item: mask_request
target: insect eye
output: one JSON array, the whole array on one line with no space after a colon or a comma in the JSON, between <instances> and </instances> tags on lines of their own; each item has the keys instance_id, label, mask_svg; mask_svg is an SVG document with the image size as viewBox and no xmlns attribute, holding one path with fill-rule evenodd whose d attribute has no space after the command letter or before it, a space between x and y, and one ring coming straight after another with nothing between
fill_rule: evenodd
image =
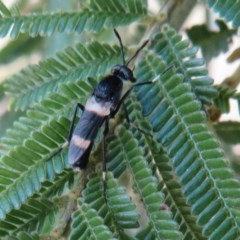
<instances>
[{"instance_id":1,"label":"insect eye","mask_svg":"<svg viewBox=\"0 0 240 240\"><path fill-rule=\"evenodd\" d=\"M119 70L117 74L120 78L124 80L128 80L128 77L124 71Z\"/></svg>"}]
</instances>

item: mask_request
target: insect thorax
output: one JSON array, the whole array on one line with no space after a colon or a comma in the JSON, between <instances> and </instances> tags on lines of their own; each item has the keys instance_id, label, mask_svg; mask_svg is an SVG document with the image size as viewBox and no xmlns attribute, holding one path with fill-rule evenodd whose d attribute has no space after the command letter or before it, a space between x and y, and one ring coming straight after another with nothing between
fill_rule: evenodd
<instances>
[{"instance_id":1,"label":"insect thorax","mask_svg":"<svg viewBox=\"0 0 240 240\"><path fill-rule=\"evenodd\" d=\"M93 93L93 95L95 98L97 102L110 102L114 104L116 104L120 99L121 94L123 86L122 80L117 77L118 76L111 75L109 75L103 78L95 89Z\"/></svg>"}]
</instances>

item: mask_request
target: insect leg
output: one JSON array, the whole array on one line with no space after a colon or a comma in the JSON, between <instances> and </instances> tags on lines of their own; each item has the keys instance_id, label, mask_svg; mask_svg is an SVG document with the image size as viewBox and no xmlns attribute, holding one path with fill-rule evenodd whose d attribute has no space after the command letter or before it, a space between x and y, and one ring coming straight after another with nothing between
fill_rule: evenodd
<instances>
[{"instance_id":1,"label":"insect leg","mask_svg":"<svg viewBox=\"0 0 240 240\"><path fill-rule=\"evenodd\" d=\"M81 103L77 103L77 104L74 111L71 121L71 123L67 139L68 142L70 142L70 139L71 141L74 126L75 118L76 120L77 110L80 108L83 112L85 108Z\"/></svg>"},{"instance_id":2,"label":"insect leg","mask_svg":"<svg viewBox=\"0 0 240 240\"><path fill-rule=\"evenodd\" d=\"M116 108L111 114L111 118L115 118L114 117L119 110L121 106L124 101L128 96L131 92L133 88L132 86L131 89L130 87L122 97L118 103L117 107Z\"/></svg>"},{"instance_id":3,"label":"insect leg","mask_svg":"<svg viewBox=\"0 0 240 240\"><path fill-rule=\"evenodd\" d=\"M109 118L108 116L105 122L105 128L103 133L102 146L102 168L103 172L102 170L103 186L103 190L104 198L107 199L106 196L106 189L107 173L107 169L105 155L105 140L107 133L108 135L109 127Z\"/></svg>"},{"instance_id":4,"label":"insect leg","mask_svg":"<svg viewBox=\"0 0 240 240\"><path fill-rule=\"evenodd\" d=\"M102 165L103 174L104 174L103 178L106 178L106 174L107 170L105 156L105 143L106 135L108 134L109 128L109 118L107 118L105 122L105 128L103 133L102 150L103 166Z\"/></svg>"},{"instance_id":5,"label":"insect leg","mask_svg":"<svg viewBox=\"0 0 240 240\"><path fill-rule=\"evenodd\" d=\"M126 120L128 124L137 130L143 133L144 134L149 136L152 137L152 135L144 130L138 127L138 126L131 122L129 116L125 103L124 102L122 103L125 114Z\"/></svg>"},{"instance_id":6,"label":"insect leg","mask_svg":"<svg viewBox=\"0 0 240 240\"><path fill-rule=\"evenodd\" d=\"M83 112L85 107L80 103L78 103L75 108L71 122L70 129L68 134L67 141L64 143L51 155L50 156L47 160L49 160L61 152L64 148L68 147L68 145L71 139L74 125L74 123L76 116L78 108L80 108Z\"/></svg>"}]
</instances>

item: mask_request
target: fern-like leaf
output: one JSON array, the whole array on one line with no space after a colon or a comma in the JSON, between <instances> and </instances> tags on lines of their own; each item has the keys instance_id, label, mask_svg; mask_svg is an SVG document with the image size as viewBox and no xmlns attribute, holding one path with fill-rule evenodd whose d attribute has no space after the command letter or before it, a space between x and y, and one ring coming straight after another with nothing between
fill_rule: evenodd
<instances>
[{"instance_id":1,"label":"fern-like leaf","mask_svg":"<svg viewBox=\"0 0 240 240\"><path fill-rule=\"evenodd\" d=\"M205 114L201 110L201 104L191 91L191 84L183 82L183 77L180 75L175 75L172 71L168 71L154 85L139 88L138 92L138 96L142 104L143 110L148 117L151 124L157 140L163 145L165 151L171 159L171 164L183 187L183 192L192 209L192 213L197 216L197 222L203 229L203 234L210 239L218 239L224 236L226 239L235 238L239 238L240 234L239 229L240 211L238 210L240 193L239 189L240 185L233 177L232 173L227 166L227 163L221 150L218 144L209 131L207 127ZM162 70L162 60L156 56L149 56L146 62L142 64L137 75L140 81L147 81L145 72L152 72L155 76L159 76ZM155 91L159 93L154 95L149 93Z\"/></svg>"},{"instance_id":2,"label":"fern-like leaf","mask_svg":"<svg viewBox=\"0 0 240 240\"><path fill-rule=\"evenodd\" d=\"M56 176L56 174L60 174L68 164L65 158L58 157L50 161L46 161L54 152L58 151L59 147L65 142L70 122L66 117L58 117L65 115L69 117L70 111L65 109L69 102L69 110L81 99L85 84L78 85L70 83L62 87L62 93L58 95L56 94L49 99L44 100L41 104L35 106L34 110L28 112L28 116L20 119L15 125L16 127L15 131L9 131L9 137L4 138L5 147L9 149L9 153L1 158L1 164L0 189L1 193L0 198L0 215L2 220L5 216L5 214L9 212L13 209L18 208L25 202L28 197L39 191L43 187L42 183L48 180L53 180ZM25 139L24 143L21 139Z\"/></svg>"},{"instance_id":3,"label":"fern-like leaf","mask_svg":"<svg viewBox=\"0 0 240 240\"><path fill-rule=\"evenodd\" d=\"M86 204L84 204L81 202L79 203L80 209L73 214L73 220L71 226L72 232L71 230L70 240L74 240L97 239L103 239L107 240L107 239L111 240L114 239L112 234L108 228L104 224L104 222L102 218L98 216L97 211L91 208Z\"/></svg>"},{"instance_id":4,"label":"fern-like leaf","mask_svg":"<svg viewBox=\"0 0 240 240\"><path fill-rule=\"evenodd\" d=\"M197 47L190 47L190 43L186 40L183 41L181 35L177 34L174 29L167 26L163 26L161 33L156 35L152 42L152 47L156 53L160 55L166 62L169 65L173 64L176 69L176 71L184 75L184 80L190 83L193 90L201 101L206 104L211 104L213 99L217 96L217 90L212 86L213 80L207 74L207 69L205 68L203 59L196 58L195 56L198 49Z\"/></svg>"},{"instance_id":5,"label":"fern-like leaf","mask_svg":"<svg viewBox=\"0 0 240 240\"><path fill-rule=\"evenodd\" d=\"M144 158L149 162L149 167L153 165L153 172L156 172L156 167L160 174L155 174L158 179L159 185L159 189L165 194L164 205L162 205L162 210L166 210L165 206L170 209L173 215L173 219L180 225L179 231L183 233L183 239L187 240L190 239L207 239L202 235L201 228L196 221L196 217L192 215L190 206L187 204L186 199L181 190L181 186L173 169L171 162L171 158L166 154L162 148L162 146L153 139L148 137L147 138L145 134L141 134L137 131L132 128L131 130L134 131L134 136L137 140L139 146L144 146ZM146 132L151 131L144 120L139 106L139 102L134 100L133 96L127 103L129 115L130 119L138 126L142 127ZM146 232L144 229L138 233L142 234ZM124 164L124 163L119 164L117 166ZM108 164L110 165L112 161Z\"/></svg>"},{"instance_id":6,"label":"fern-like leaf","mask_svg":"<svg viewBox=\"0 0 240 240\"><path fill-rule=\"evenodd\" d=\"M197 225L196 218L191 212L191 209L184 196L181 190L181 186L174 172L173 167L171 163L171 158L165 153L160 144L156 142L153 138L149 138L146 134L141 134L135 129L133 128L131 129L134 134L134 138L137 139L139 146L142 146L144 153L144 157L148 163L148 167L151 167L153 172L157 172L159 173L154 175L157 177L159 183L159 189L165 194L164 205L162 205L162 210L166 210L165 205L170 209L173 215L173 219L179 224L180 228L179 230L183 233L183 239L187 240L190 239L205 239L201 232L201 227ZM132 96L130 100L126 103L128 112L129 112L129 117L133 123L148 132L152 131L151 130L143 117L141 112L141 108L138 101ZM121 162L114 161L116 166L122 165L126 165L125 161L120 163ZM138 234L144 234L145 230L144 229ZM110 166L112 166L112 159L109 163ZM113 168L114 170L119 168Z\"/></svg>"},{"instance_id":7,"label":"fern-like leaf","mask_svg":"<svg viewBox=\"0 0 240 240\"><path fill-rule=\"evenodd\" d=\"M117 186L117 182L112 177L109 173L107 176L106 188L106 192L104 194L103 185L103 181L100 177L96 175L92 175L89 180L87 187L83 192L83 200L96 210L100 216L104 219L105 224L109 226L110 228L114 226L115 229L111 229L114 233L120 236L124 233L123 230L129 228L134 228L138 226L138 222L139 214L135 210L135 204L133 204L129 196L127 196L122 187Z\"/></svg>"},{"instance_id":8,"label":"fern-like leaf","mask_svg":"<svg viewBox=\"0 0 240 240\"><path fill-rule=\"evenodd\" d=\"M138 144L136 139L132 138L130 132L126 130L127 129L123 127L118 130L118 136L117 140L110 142L109 147L114 151L115 146L121 146L121 153L123 153L123 158L126 162L125 164L127 165L133 179L135 188L143 202L145 208L148 216L150 224L152 227L152 231L156 239L180 239L182 235L178 231L178 227L176 223L172 221L170 212L161 208L163 204L164 199L164 195L158 191L157 186L157 180L152 174L146 162L142 156L143 155L142 151L138 148ZM116 159L120 158L116 154ZM111 160L116 161L115 158Z\"/></svg>"},{"instance_id":9,"label":"fern-like leaf","mask_svg":"<svg viewBox=\"0 0 240 240\"><path fill-rule=\"evenodd\" d=\"M108 45L94 42L85 47L83 44L77 44L75 48L69 47L63 52L57 53L58 58L52 58L45 60L38 65L33 65L23 70L19 73L6 80L4 84L7 94L11 95L14 99L13 105L15 109L24 109L43 99L51 93L59 91L59 86L70 81L75 82L81 79L87 80L90 77L96 77L97 73L101 75L105 74L107 69L119 61L120 53L120 49L117 47L112 47Z\"/></svg>"},{"instance_id":10,"label":"fern-like leaf","mask_svg":"<svg viewBox=\"0 0 240 240\"><path fill-rule=\"evenodd\" d=\"M2 166L0 170L1 174L0 182L1 184L1 190L0 203L1 201L0 215L1 219L5 219L5 215L14 209L18 209L27 199L35 193L40 191L42 182L45 180L53 180L59 170L63 172L63 169L66 165L60 157L58 161L55 160L54 164L51 162L40 162L36 159L36 155L31 152L26 147L20 147L15 151L10 152L9 156L4 156L2 159ZM18 164L14 164L14 160L19 162Z\"/></svg>"},{"instance_id":11,"label":"fern-like leaf","mask_svg":"<svg viewBox=\"0 0 240 240\"><path fill-rule=\"evenodd\" d=\"M25 232L21 232L15 236L9 236L5 238L2 238L2 240L39 240L41 239L39 235L40 234L35 233L29 234Z\"/></svg>"},{"instance_id":12,"label":"fern-like leaf","mask_svg":"<svg viewBox=\"0 0 240 240\"><path fill-rule=\"evenodd\" d=\"M0 63L3 64L10 64L11 61L15 61L13 60L21 57L32 53L35 49L41 47L42 43L44 42L42 38L30 38L27 36L21 35L17 40L8 42L8 44L2 48L1 47L0 54Z\"/></svg>"},{"instance_id":13,"label":"fern-like leaf","mask_svg":"<svg viewBox=\"0 0 240 240\"><path fill-rule=\"evenodd\" d=\"M201 232L201 227L198 226L196 222L196 218L192 215L190 206L186 202L186 198L182 195L181 186L176 180L177 178L172 168L169 157L164 152L160 145L147 135L141 133L131 126L132 135L131 138L136 139L143 152L142 154L145 160L149 164L144 167L147 168L152 168L153 173L157 167L161 176L157 173L158 180L155 179L154 183L158 181L164 184L163 185L162 190L166 196L164 201L170 209L172 211L174 220L178 222L180 226L180 230L183 234L185 239L205 239ZM108 167L109 170L113 171L115 176L119 177L127 167L127 163L124 149L121 147L122 143L116 140L115 135L108 138L109 151L107 155ZM127 111L129 115L130 121L145 131L150 133L151 129L142 115L139 103L132 94L130 99L126 102ZM136 237L141 236L147 232L143 228ZM150 92L153 96L157 94L152 88ZM153 78L146 75L147 70L145 73L146 79ZM163 210L165 209L164 204L161 202ZM124 126L129 129L129 123ZM151 236L154 236L154 231L151 231ZM118 131L116 135L122 136ZM150 221L150 225L146 229L153 225ZM145 209L149 209L148 205ZM123 141L125 144L125 139Z\"/></svg>"},{"instance_id":14,"label":"fern-like leaf","mask_svg":"<svg viewBox=\"0 0 240 240\"><path fill-rule=\"evenodd\" d=\"M71 184L73 179L73 174L71 170L69 171L65 171L61 174L57 175L56 177L52 176L52 181L47 181L43 182L42 186L39 192L42 196L36 194L32 197L27 199L20 207L19 209L13 209L8 213L6 214L5 218L0 220L0 238L10 238L14 236L18 236L22 231L29 233L35 231L41 232L42 228L47 217L54 218L55 216L55 210L57 210L60 205L57 202L57 196L61 194L63 190L67 183ZM53 201L52 199L53 195L55 197ZM51 172L48 170L49 174Z\"/></svg>"},{"instance_id":15,"label":"fern-like leaf","mask_svg":"<svg viewBox=\"0 0 240 240\"><path fill-rule=\"evenodd\" d=\"M178 179L174 172L172 165L170 163L170 158L165 154L156 154L155 152L154 157L155 161L163 179L164 183L161 190L165 193L166 199L165 201L167 205L173 213L173 219L179 224L180 228L179 230L183 233L183 239L186 240L191 239L206 240L207 238L203 236L201 226L198 225L196 217L191 213L191 208L182 192L181 184L175 179Z\"/></svg>"},{"instance_id":16,"label":"fern-like leaf","mask_svg":"<svg viewBox=\"0 0 240 240\"><path fill-rule=\"evenodd\" d=\"M240 6L239 1L235 1L229 0L225 1L217 0L207 0L207 2L210 8L211 8L216 12L222 17L233 25L235 28L239 27L240 23L240 13L239 8Z\"/></svg>"},{"instance_id":17,"label":"fern-like leaf","mask_svg":"<svg viewBox=\"0 0 240 240\"><path fill-rule=\"evenodd\" d=\"M0 7L1 17L11 17L11 13L3 3L4 2L0 1Z\"/></svg>"},{"instance_id":18,"label":"fern-like leaf","mask_svg":"<svg viewBox=\"0 0 240 240\"><path fill-rule=\"evenodd\" d=\"M2 139L3 144L5 148L9 150L18 145L22 145L22 139L25 139L25 145L32 149L32 150L41 154L46 154L50 153L49 148L51 149L57 146L55 143L46 139L48 145L44 148L44 140L40 132L43 130L43 126L47 126L52 120L52 124L55 129L61 132L64 137L60 137L58 141L63 142L69 130L68 128L70 123L67 119L63 118L61 120L60 127L56 121L61 116L70 117L77 102L84 102L86 97L92 90L92 85L86 82L78 81L79 82L65 84L61 86L59 94L51 94L51 96L40 102L40 104L35 105L33 109L32 109L27 112L27 116L20 117L19 121L16 121L13 128L7 131L7 136Z\"/></svg>"},{"instance_id":19,"label":"fern-like leaf","mask_svg":"<svg viewBox=\"0 0 240 240\"><path fill-rule=\"evenodd\" d=\"M75 32L80 33L84 30L98 32L104 28L112 28L118 26L129 24L139 18L143 17L146 13L146 5L142 4L142 1L136 0L131 0L124 1L118 0L113 2L104 0L98 1L92 0L89 8L73 12L61 12L63 11L45 14L37 14L37 13L27 16L9 16L7 9L2 7L2 11L8 15L0 18L0 37L5 37L10 32L11 38L17 38L20 33L28 33L32 37L36 37L37 35L44 36L51 36L55 31L68 33Z\"/></svg>"},{"instance_id":20,"label":"fern-like leaf","mask_svg":"<svg viewBox=\"0 0 240 240\"><path fill-rule=\"evenodd\" d=\"M16 236L22 231L31 232L34 230L41 229L41 227L44 221L46 216L53 212L55 207L54 203L46 199L44 199L39 197L37 198L33 198L31 199L21 206L21 208L17 210L13 210L10 214L8 214L6 218L0 222L0 233L1 239L4 238L11 238L11 236Z\"/></svg>"}]
</instances>

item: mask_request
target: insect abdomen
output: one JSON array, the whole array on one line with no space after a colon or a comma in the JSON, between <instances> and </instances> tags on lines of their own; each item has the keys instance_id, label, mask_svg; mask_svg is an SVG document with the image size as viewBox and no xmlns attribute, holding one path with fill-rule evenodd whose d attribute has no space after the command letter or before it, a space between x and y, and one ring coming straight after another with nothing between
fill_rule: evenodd
<instances>
[{"instance_id":1,"label":"insect abdomen","mask_svg":"<svg viewBox=\"0 0 240 240\"><path fill-rule=\"evenodd\" d=\"M70 143L68 155L69 163L75 167L81 169L82 169L86 168L88 161L89 156L93 145L93 141L95 138L99 129L104 121L104 117L100 116L93 112L85 110L82 115L73 133Z\"/></svg>"}]
</instances>

